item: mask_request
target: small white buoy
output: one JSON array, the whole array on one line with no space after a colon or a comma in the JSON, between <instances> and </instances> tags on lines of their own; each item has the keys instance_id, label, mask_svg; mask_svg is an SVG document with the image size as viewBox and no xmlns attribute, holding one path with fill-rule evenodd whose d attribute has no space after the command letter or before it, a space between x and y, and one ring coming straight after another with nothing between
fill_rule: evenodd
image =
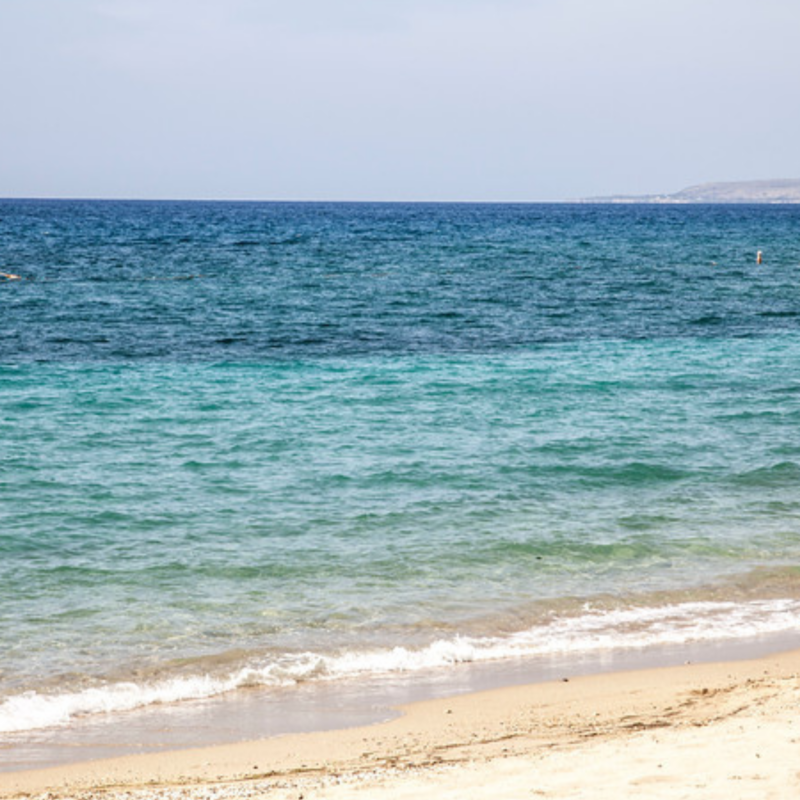
<instances>
[{"instance_id":1,"label":"small white buoy","mask_svg":"<svg viewBox=\"0 0 800 800\"><path fill-rule=\"evenodd\" d=\"M762 262L762 251L758 250L760 251L757 251L757 256L756 258L757 264L761 264Z\"/></svg>"}]
</instances>

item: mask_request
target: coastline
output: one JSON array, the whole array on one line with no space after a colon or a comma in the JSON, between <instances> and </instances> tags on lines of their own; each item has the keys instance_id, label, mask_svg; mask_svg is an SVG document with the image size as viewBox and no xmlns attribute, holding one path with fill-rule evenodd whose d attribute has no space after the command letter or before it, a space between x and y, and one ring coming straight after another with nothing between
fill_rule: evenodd
<instances>
[{"instance_id":1,"label":"coastline","mask_svg":"<svg viewBox=\"0 0 800 800\"><path fill-rule=\"evenodd\" d=\"M575 771L573 794L596 796L607 782L619 796L640 796L613 782L637 770L601 748L659 747L671 736L675 766L682 750L707 751L726 769L732 754L712 751L717 739L742 743L741 765L761 726L772 726L758 759L789 731L783 699L796 703L793 671L767 685L767 672L675 690L693 664L766 657L800 647L800 409L796 209L725 205L690 209L481 206L390 207L113 203L29 205L4 207L10 272L24 277L9 294L9 363L2 373L10 487L1 563L0 786L73 792L211 794L324 794L357 784L416 797L413 780L492 785L499 767L541 777L539 785L494 793L507 797L560 792L546 778ZM653 684L671 686L669 698L641 688L647 702L631 710L626 690L633 677L663 666ZM600 688L582 706L571 693L587 681ZM685 776L706 769L705 758L682 769ZM551 754L572 764L548 772ZM785 775L776 761L764 775Z\"/></svg>"},{"instance_id":2,"label":"coastline","mask_svg":"<svg viewBox=\"0 0 800 800\"><path fill-rule=\"evenodd\" d=\"M636 788L637 796L673 798L680 787L685 796L796 797L800 788L800 719L800 650L743 661L722 661L607 673L482 691L402 705L400 717L366 727L282 736L257 741L137 755L31 771L0 774L0 797L14 797L48 792L55 797L205 797L213 787L214 797L336 798L352 796L355 786L368 790L370 798L442 796L449 790L465 798L484 796L491 790L504 797L520 794L568 798L591 788L592 797L619 797Z\"/></svg>"}]
</instances>

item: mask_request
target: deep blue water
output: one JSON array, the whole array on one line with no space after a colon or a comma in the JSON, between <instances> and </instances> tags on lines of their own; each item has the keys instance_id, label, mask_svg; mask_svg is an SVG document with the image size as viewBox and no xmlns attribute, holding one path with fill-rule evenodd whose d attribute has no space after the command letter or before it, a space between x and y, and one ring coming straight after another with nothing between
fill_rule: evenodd
<instances>
[{"instance_id":1,"label":"deep blue water","mask_svg":"<svg viewBox=\"0 0 800 800\"><path fill-rule=\"evenodd\" d=\"M2 357L18 361L242 361L420 353L501 353L551 343L604 339L643 340L694 337L739 338L795 330L797 322L798 210L792 206L661 206L68 202L0 201L0 257L3 271L26 277L25 284L5 288ZM755 271L755 252L766 251L766 267Z\"/></svg>"}]
</instances>

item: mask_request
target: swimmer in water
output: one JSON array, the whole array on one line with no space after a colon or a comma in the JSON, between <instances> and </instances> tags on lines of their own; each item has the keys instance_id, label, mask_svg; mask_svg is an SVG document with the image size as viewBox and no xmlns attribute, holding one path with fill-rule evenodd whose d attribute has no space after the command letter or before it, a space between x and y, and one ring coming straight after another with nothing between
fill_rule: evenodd
<instances>
[{"instance_id":1,"label":"swimmer in water","mask_svg":"<svg viewBox=\"0 0 800 800\"><path fill-rule=\"evenodd\" d=\"M10 273L0 272L0 278L3 278L7 280L21 280L21 276L14 274Z\"/></svg>"}]
</instances>

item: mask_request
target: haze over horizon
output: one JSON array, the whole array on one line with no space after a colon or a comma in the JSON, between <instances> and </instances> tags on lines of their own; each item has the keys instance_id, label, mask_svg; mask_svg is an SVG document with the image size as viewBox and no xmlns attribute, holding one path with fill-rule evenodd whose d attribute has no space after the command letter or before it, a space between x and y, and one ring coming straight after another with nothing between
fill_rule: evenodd
<instances>
[{"instance_id":1,"label":"haze over horizon","mask_svg":"<svg viewBox=\"0 0 800 800\"><path fill-rule=\"evenodd\" d=\"M800 107L791 101L800 59L794 40L800 19L800 6L785 0L656 0L645 4L631 0L425 0L393 4L362 0L297 0L291 6L269 0L30 0L0 4L0 68L5 76L4 123L0 128L0 197L54 197L318 200L562 200L597 195L670 193L703 182L796 177L800 174Z\"/></svg>"}]
</instances>

